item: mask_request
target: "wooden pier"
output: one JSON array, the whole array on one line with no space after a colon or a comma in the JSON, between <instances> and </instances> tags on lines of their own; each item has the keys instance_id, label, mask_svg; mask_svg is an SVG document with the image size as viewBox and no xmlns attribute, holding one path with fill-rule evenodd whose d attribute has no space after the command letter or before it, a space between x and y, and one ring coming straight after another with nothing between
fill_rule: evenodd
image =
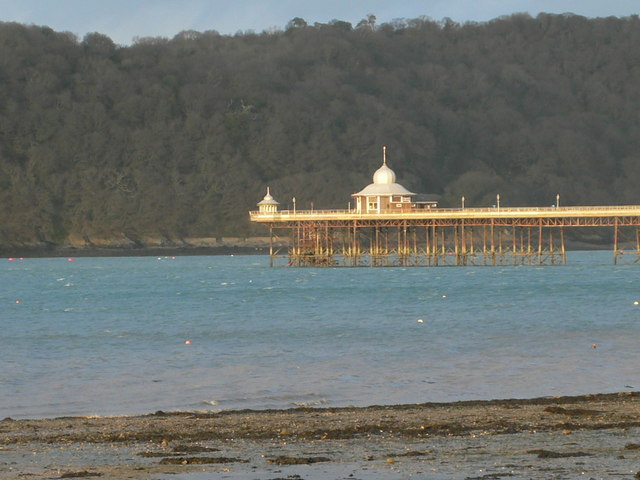
<instances>
[{"instance_id":1,"label":"wooden pier","mask_svg":"<svg viewBox=\"0 0 640 480\"><path fill-rule=\"evenodd\" d=\"M392 210L369 213L353 210L279 210L275 207L249 213L251 221L262 223L270 229L270 264L288 266L440 266L491 265L546 265L566 263L565 230L574 228L603 227L613 229L613 263L640 263L640 205L634 206L593 206L490 208L433 208L403 211ZM624 245L631 248L621 248L623 238ZM284 243L287 247L276 247Z\"/></svg>"}]
</instances>

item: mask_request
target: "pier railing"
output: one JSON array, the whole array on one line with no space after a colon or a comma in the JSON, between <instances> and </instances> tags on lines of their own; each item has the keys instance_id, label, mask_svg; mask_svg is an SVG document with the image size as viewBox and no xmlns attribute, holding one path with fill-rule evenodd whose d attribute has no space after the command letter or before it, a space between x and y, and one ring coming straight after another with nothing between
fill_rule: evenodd
<instances>
[{"instance_id":1,"label":"pier railing","mask_svg":"<svg viewBox=\"0 0 640 480\"><path fill-rule=\"evenodd\" d=\"M448 218L456 219L469 218L531 217L542 218L565 217L595 217L640 216L640 205L625 205L621 206L577 206L555 207L496 207L464 208L442 208L420 209L406 211L388 210L377 213L365 213L354 210L339 209L329 210L282 210L275 212L264 212L254 211L250 212L250 220L260 222L272 222L298 220L398 219L411 219Z\"/></svg>"}]
</instances>

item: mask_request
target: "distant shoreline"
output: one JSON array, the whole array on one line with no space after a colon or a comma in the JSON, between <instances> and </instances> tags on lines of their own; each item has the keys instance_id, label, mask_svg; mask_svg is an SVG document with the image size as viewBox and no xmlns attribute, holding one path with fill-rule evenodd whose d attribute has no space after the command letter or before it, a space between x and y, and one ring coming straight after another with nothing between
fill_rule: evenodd
<instances>
[{"instance_id":1,"label":"distant shoreline","mask_svg":"<svg viewBox=\"0 0 640 480\"><path fill-rule=\"evenodd\" d=\"M53 246L49 247L25 247L0 249L0 257L49 258L72 257L127 257L150 256L209 256L232 255L264 255L269 253L269 249L264 247L232 246L200 247L128 247L124 248L116 247L107 248L89 247L64 247Z\"/></svg>"},{"instance_id":2,"label":"distant shoreline","mask_svg":"<svg viewBox=\"0 0 640 480\"><path fill-rule=\"evenodd\" d=\"M209 256L232 255L269 255L269 246L247 242L247 245L236 245L230 244L226 245L204 246L186 245L180 246L176 245L162 246L119 246L103 247L91 246L73 247L51 244L32 246L0 246L0 258L16 257L35 258L86 257L126 257L149 256ZM614 245L590 244L577 242L567 243L567 251L589 251L612 250ZM634 250L630 245L629 249Z\"/></svg>"}]
</instances>

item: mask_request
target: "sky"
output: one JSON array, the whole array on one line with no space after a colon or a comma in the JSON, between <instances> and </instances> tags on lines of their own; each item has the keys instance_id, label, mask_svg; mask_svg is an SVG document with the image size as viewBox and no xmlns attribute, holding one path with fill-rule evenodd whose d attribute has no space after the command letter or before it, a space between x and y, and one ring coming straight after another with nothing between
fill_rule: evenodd
<instances>
[{"instance_id":1,"label":"sky","mask_svg":"<svg viewBox=\"0 0 640 480\"><path fill-rule=\"evenodd\" d=\"M48 26L54 30L72 32L82 39L86 33L98 32L107 35L117 44L129 46L136 37L172 37L184 30L206 31L211 29L223 34L251 31L258 33L276 28L282 30L293 17L301 17L309 23L326 23L334 19L346 21L355 25L369 14L375 15L379 24L401 18L411 19L426 16L434 20L441 20L446 17L461 23L468 21L485 21L513 13L526 12L534 16L541 12L554 13L572 13L589 17L626 16L640 13L640 0L0 0L0 21Z\"/></svg>"}]
</instances>

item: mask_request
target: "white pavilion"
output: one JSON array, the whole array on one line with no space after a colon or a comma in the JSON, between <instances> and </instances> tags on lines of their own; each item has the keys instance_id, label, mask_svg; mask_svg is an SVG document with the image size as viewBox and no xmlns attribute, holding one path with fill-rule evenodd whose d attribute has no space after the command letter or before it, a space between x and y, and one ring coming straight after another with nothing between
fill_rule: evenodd
<instances>
[{"instance_id":1,"label":"white pavilion","mask_svg":"<svg viewBox=\"0 0 640 480\"><path fill-rule=\"evenodd\" d=\"M435 201L426 201L419 202L415 201L416 193L411 192L404 187L396 182L396 176L393 170L387 166L386 151L386 146L383 146L383 165L373 174L373 182L357 193L352 194L355 200L355 208L358 213L380 213L405 211L435 207L438 203Z\"/></svg>"}]
</instances>

